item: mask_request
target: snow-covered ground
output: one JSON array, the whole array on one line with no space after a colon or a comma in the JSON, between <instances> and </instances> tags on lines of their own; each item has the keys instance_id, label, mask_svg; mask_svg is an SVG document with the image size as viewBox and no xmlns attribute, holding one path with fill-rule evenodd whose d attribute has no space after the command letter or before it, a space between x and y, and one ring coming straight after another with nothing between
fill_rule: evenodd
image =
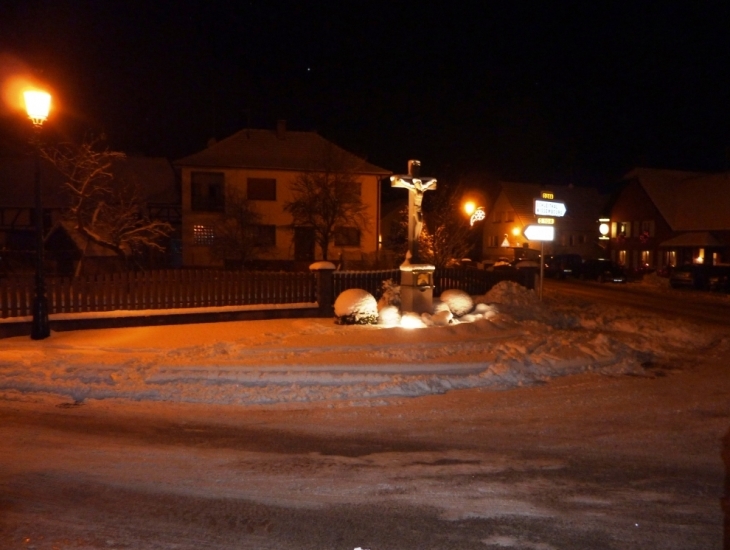
<instances>
[{"instance_id":1,"label":"snow-covered ground","mask_svg":"<svg viewBox=\"0 0 730 550\"><path fill-rule=\"evenodd\" d=\"M730 423L730 382L725 374L730 335L727 325L700 325L616 306L592 305L547 293L544 302L518 285L502 283L476 301L475 313L451 324L413 329L380 325L339 326L331 319L276 320L61 332L39 342L19 337L0 340L0 548L31 550L78 549L342 549L390 550L464 548L552 550L655 548L678 550L721 548L723 514L719 506L725 470L719 448ZM670 291L645 281L644 292L671 297ZM709 295L699 299L726 300L727 296Z\"/></svg>"},{"instance_id":2,"label":"snow-covered ground","mask_svg":"<svg viewBox=\"0 0 730 550\"><path fill-rule=\"evenodd\" d=\"M245 405L334 400L352 402L431 394L462 388L507 388L526 385L564 375L591 371L610 374L642 373L646 365L669 360L673 354L699 352L709 347L727 349L729 337L721 331L699 330L689 322L673 321L627 309L599 307L538 300L536 293L506 281L475 300L473 312L456 318L439 316L445 305L436 301L436 314L414 329L380 325L337 325L330 319L294 319L58 332L39 342L18 336L0 341L0 395L16 399L29 393L61 395L79 403L89 399L121 398L137 401L162 401Z\"/></svg>"}]
</instances>

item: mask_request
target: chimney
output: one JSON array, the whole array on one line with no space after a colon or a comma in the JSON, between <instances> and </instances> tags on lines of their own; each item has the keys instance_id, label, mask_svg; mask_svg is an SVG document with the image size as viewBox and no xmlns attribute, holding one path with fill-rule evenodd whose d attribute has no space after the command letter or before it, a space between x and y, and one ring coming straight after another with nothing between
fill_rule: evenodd
<instances>
[{"instance_id":1,"label":"chimney","mask_svg":"<svg viewBox=\"0 0 730 550\"><path fill-rule=\"evenodd\" d=\"M286 120L284 119L279 119L277 122L277 139L282 140L284 140L286 135Z\"/></svg>"}]
</instances>

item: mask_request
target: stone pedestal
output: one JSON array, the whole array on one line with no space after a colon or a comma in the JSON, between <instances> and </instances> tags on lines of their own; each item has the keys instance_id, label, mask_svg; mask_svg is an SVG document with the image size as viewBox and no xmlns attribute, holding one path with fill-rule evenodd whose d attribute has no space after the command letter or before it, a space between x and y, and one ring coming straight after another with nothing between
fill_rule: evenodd
<instances>
[{"instance_id":1,"label":"stone pedestal","mask_svg":"<svg viewBox=\"0 0 730 550\"><path fill-rule=\"evenodd\" d=\"M433 274L436 267L426 264L405 264L400 267L401 272L400 291L402 312L412 312L420 314L425 313L433 313Z\"/></svg>"}]
</instances>

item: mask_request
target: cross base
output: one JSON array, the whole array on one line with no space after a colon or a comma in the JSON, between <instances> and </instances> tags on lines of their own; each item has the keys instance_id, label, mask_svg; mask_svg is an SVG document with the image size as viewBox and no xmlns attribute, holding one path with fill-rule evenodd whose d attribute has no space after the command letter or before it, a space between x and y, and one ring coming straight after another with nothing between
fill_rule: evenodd
<instances>
[{"instance_id":1,"label":"cross base","mask_svg":"<svg viewBox=\"0 0 730 550\"><path fill-rule=\"evenodd\" d=\"M433 274L435 270L434 266L426 264L409 264L401 266L400 294L401 300L401 308L402 312L413 312L419 314L426 313L433 314Z\"/></svg>"}]
</instances>

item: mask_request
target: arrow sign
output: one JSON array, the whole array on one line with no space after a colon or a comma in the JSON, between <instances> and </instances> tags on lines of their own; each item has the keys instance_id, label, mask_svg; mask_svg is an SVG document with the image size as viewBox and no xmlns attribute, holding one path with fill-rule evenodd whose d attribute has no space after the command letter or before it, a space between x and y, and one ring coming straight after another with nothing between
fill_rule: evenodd
<instances>
[{"instance_id":1,"label":"arrow sign","mask_svg":"<svg viewBox=\"0 0 730 550\"><path fill-rule=\"evenodd\" d=\"M554 226L550 225L544 225L532 224L534 225L529 225L524 229L523 234L525 238L531 241L553 241L555 232Z\"/></svg>"},{"instance_id":2,"label":"arrow sign","mask_svg":"<svg viewBox=\"0 0 730 550\"><path fill-rule=\"evenodd\" d=\"M540 216L546 216L563 217L566 212L565 204L561 202L539 199L534 199L534 214Z\"/></svg>"}]
</instances>

